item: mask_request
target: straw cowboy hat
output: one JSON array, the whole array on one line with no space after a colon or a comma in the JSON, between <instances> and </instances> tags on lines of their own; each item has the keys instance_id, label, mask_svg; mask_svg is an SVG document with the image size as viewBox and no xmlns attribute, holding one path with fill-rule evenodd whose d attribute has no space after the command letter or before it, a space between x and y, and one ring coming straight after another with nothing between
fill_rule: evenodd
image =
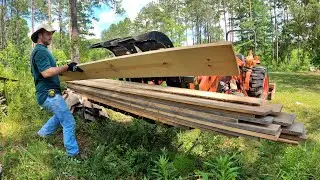
<instances>
[{"instance_id":1,"label":"straw cowboy hat","mask_svg":"<svg viewBox=\"0 0 320 180\"><path fill-rule=\"evenodd\" d=\"M41 32L39 31L43 29L49 32L53 32L53 34L56 30L52 28L49 24L41 24L37 29L31 36L31 40L35 43L37 43L38 35L38 33Z\"/></svg>"}]
</instances>

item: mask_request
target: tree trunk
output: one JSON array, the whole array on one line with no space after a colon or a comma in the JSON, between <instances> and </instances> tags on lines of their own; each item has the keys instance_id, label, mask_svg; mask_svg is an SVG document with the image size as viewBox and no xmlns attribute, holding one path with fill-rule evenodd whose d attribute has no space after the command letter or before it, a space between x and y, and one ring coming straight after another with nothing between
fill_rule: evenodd
<instances>
[{"instance_id":1,"label":"tree trunk","mask_svg":"<svg viewBox=\"0 0 320 180\"><path fill-rule=\"evenodd\" d=\"M251 0L249 0L249 17L252 22L252 7Z\"/></svg>"},{"instance_id":2,"label":"tree trunk","mask_svg":"<svg viewBox=\"0 0 320 180\"><path fill-rule=\"evenodd\" d=\"M62 47L62 4L61 0L59 1L58 14L59 28L60 35L59 33L59 49L63 48Z\"/></svg>"},{"instance_id":3,"label":"tree trunk","mask_svg":"<svg viewBox=\"0 0 320 180\"><path fill-rule=\"evenodd\" d=\"M196 20L196 44L199 44L199 25L200 27L199 22L199 18L197 15Z\"/></svg>"},{"instance_id":4,"label":"tree trunk","mask_svg":"<svg viewBox=\"0 0 320 180\"><path fill-rule=\"evenodd\" d=\"M298 36L298 63L301 64L300 57L300 36Z\"/></svg>"},{"instance_id":5,"label":"tree trunk","mask_svg":"<svg viewBox=\"0 0 320 180\"><path fill-rule=\"evenodd\" d=\"M191 27L192 33L192 38L193 44L192 45L196 44L195 43L195 37L194 28L193 21L191 26L193 27Z\"/></svg>"},{"instance_id":6,"label":"tree trunk","mask_svg":"<svg viewBox=\"0 0 320 180\"><path fill-rule=\"evenodd\" d=\"M34 23L35 15L34 4L34 0L31 0L31 26L32 32L31 33L35 32L34 31ZM32 41L32 47L36 46L35 45Z\"/></svg>"},{"instance_id":7,"label":"tree trunk","mask_svg":"<svg viewBox=\"0 0 320 180\"><path fill-rule=\"evenodd\" d=\"M1 37L0 39L1 43L0 45L1 50L5 48L6 44L5 34L6 32L5 33L6 29L6 19L5 21L6 13L6 0L3 0L2 3L1 17L0 21L1 19L1 35L0 33Z\"/></svg>"},{"instance_id":8,"label":"tree trunk","mask_svg":"<svg viewBox=\"0 0 320 180\"><path fill-rule=\"evenodd\" d=\"M187 19L185 17L185 23L186 31L185 29L186 33L185 31L186 35L185 33L186 39L186 45L188 45L188 32Z\"/></svg>"},{"instance_id":9,"label":"tree trunk","mask_svg":"<svg viewBox=\"0 0 320 180\"><path fill-rule=\"evenodd\" d=\"M277 4L277 0L274 0L274 9L275 23L274 21L275 25L274 23L275 33L275 48L276 58L276 62L279 63L278 60L279 62L279 55L278 51L279 49L278 44L279 46L278 37L278 26L277 22L278 24L277 19L277 7L276 9Z\"/></svg>"},{"instance_id":10,"label":"tree trunk","mask_svg":"<svg viewBox=\"0 0 320 180\"><path fill-rule=\"evenodd\" d=\"M228 30L227 29L227 22L226 13L226 9L225 0L223 0L223 6L224 18L225 30L225 34L226 34Z\"/></svg>"},{"instance_id":11,"label":"tree trunk","mask_svg":"<svg viewBox=\"0 0 320 180\"><path fill-rule=\"evenodd\" d=\"M207 43L210 43L210 37L209 34L210 36L209 29L209 24L210 23L206 22L206 33L207 39Z\"/></svg>"},{"instance_id":12,"label":"tree trunk","mask_svg":"<svg viewBox=\"0 0 320 180\"><path fill-rule=\"evenodd\" d=\"M15 44L19 46L17 47L21 47L19 41L20 43L20 38L19 33L20 35L19 28L15 28ZM16 16L15 27L19 27L19 22L20 12L17 8L16 12Z\"/></svg>"},{"instance_id":13,"label":"tree trunk","mask_svg":"<svg viewBox=\"0 0 320 180\"><path fill-rule=\"evenodd\" d=\"M271 47L272 49L271 48L272 52L272 63L275 59L275 50L274 46L275 48L274 40L275 32L273 27L273 32L271 40L272 39ZM270 19L271 23L272 24L273 24L272 9L270 9L271 21Z\"/></svg>"},{"instance_id":14,"label":"tree trunk","mask_svg":"<svg viewBox=\"0 0 320 180\"><path fill-rule=\"evenodd\" d=\"M48 24L50 24L51 26L52 22L51 9L51 0L47 0L48 6ZM53 46L53 40L52 38L52 42L49 46L49 48L52 52Z\"/></svg>"},{"instance_id":15,"label":"tree trunk","mask_svg":"<svg viewBox=\"0 0 320 180\"><path fill-rule=\"evenodd\" d=\"M78 39L78 32L77 15L77 8L76 4L77 0L69 0L70 5L71 19L71 60L74 62L79 63L80 61L79 62L80 57L79 56Z\"/></svg>"},{"instance_id":16,"label":"tree trunk","mask_svg":"<svg viewBox=\"0 0 320 180\"><path fill-rule=\"evenodd\" d=\"M9 6L10 12L10 16L8 17L13 17L14 13L13 12L13 8ZM13 42L13 36L10 36L10 41ZM11 23L10 21L8 26L10 26L12 22Z\"/></svg>"},{"instance_id":17,"label":"tree trunk","mask_svg":"<svg viewBox=\"0 0 320 180\"><path fill-rule=\"evenodd\" d=\"M234 27L234 24L233 11L231 13L231 29L235 28ZM234 33L232 33L231 36L231 41L234 42Z\"/></svg>"},{"instance_id":18,"label":"tree trunk","mask_svg":"<svg viewBox=\"0 0 320 180\"><path fill-rule=\"evenodd\" d=\"M199 44L202 44L202 21L199 25Z\"/></svg>"},{"instance_id":19,"label":"tree trunk","mask_svg":"<svg viewBox=\"0 0 320 180\"><path fill-rule=\"evenodd\" d=\"M51 26L52 21L51 12L51 0L47 0L48 6L48 21Z\"/></svg>"}]
</instances>

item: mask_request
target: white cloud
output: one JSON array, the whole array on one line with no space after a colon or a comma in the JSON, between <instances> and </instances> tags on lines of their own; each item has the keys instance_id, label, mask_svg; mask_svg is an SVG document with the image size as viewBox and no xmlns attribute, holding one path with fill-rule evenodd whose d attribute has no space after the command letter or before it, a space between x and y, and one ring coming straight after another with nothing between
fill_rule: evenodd
<instances>
[{"instance_id":1,"label":"white cloud","mask_svg":"<svg viewBox=\"0 0 320 180\"><path fill-rule=\"evenodd\" d=\"M86 36L87 40L88 39L100 38L101 34L101 30L102 31L99 26L99 22L95 20L92 21L93 30L90 30L90 33L92 33L96 36Z\"/></svg>"},{"instance_id":2,"label":"white cloud","mask_svg":"<svg viewBox=\"0 0 320 180\"><path fill-rule=\"evenodd\" d=\"M133 2L132 0L123 0L122 2L122 6L125 10L128 17L132 20L135 18L141 9L143 7L148 4L148 3L154 1L152 0L137 0Z\"/></svg>"},{"instance_id":3,"label":"white cloud","mask_svg":"<svg viewBox=\"0 0 320 180\"><path fill-rule=\"evenodd\" d=\"M124 18L122 17L121 16L116 14L115 11L111 10L106 11L101 13L100 14L98 18L98 21L94 20L93 19L92 24L93 30L89 31L94 34L96 34L93 36L86 36L87 39L100 38L102 30L107 29L108 26L113 23L120 21L120 20Z\"/></svg>"},{"instance_id":4,"label":"white cloud","mask_svg":"<svg viewBox=\"0 0 320 180\"><path fill-rule=\"evenodd\" d=\"M113 23L117 20L119 19L119 15L116 15L115 11L114 10L110 10L106 12L102 12L99 16L99 24L109 24Z\"/></svg>"},{"instance_id":5,"label":"white cloud","mask_svg":"<svg viewBox=\"0 0 320 180\"><path fill-rule=\"evenodd\" d=\"M101 36L101 32L109 27L112 23L116 23L126 17L128 17L132 20L134 20L141 9L150 2L154 1L152 0L137 0L134 2L131 0L123 0L122 2L122 6L125 10L126 14L123 16L116 14L114 10L109 10L105 12L100 13L99 18L98 16L98 21L93 20L92 24L93 28L94 29L90 31L96 35L94 36L87 36L86 38L90 39L95 38L100 38Z\"/></svg>"}]
</instances>

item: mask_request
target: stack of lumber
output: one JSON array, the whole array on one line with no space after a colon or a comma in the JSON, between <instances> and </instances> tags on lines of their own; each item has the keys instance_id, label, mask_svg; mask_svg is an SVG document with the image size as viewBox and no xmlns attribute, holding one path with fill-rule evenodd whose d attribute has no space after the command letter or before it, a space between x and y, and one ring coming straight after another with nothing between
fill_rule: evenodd
<instances>
[{"instance_id":1,"label":"stack of lumber","mask_svg":"<svg viewBox=\"0 0 320 180\"><path fill-rule=\"evenodd\" d=\"M67 82L67 86L74 91L86 97L90 100L94 101L140 116L174 126L182 126L207 130L234 136L243 136L263 138L275 141L297 144L302 140L306 139L306 131L303 124L295 121L296 115L288 113L282 112L282 104L267 104L256 98L246 97L186 89L159 86L106 79L96 79L94 80L89 80L71 81Z\"/></svg>"}]
</instances>

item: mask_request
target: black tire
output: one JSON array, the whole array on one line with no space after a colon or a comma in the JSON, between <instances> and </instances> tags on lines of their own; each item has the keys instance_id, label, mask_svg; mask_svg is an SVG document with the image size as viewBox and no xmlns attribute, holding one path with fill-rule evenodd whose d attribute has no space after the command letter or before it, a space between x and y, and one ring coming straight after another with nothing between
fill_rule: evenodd
<instances>
[{"instance_id":1,"label":"black tire","mask_svg":"<svg viewBox=\"0 0 320 180\"><path fill-rule=\"evenodd\" d=\"M267 79L267 84L269 81L266 68L261 66L256 66L252 68L252 71L250 79L249 90L247 91L248 95L248 96L252 97L261 98L265 98L265 94L264 91L269 88L269 85L266 86L268 87L263 87L265 86L265 82Z\"/></svg>"},{"instance_id":2,"label":"black tire","mask_svg":"<svg viewBox=\"0 0 320 180\"><path fill-rule=\"evenodd\" d=\"M180 82L178 81L176 81L168 79L166 82L167 86L172 87L176 87L181 88L182 86Z\"/></svg>"}]
</instances>

